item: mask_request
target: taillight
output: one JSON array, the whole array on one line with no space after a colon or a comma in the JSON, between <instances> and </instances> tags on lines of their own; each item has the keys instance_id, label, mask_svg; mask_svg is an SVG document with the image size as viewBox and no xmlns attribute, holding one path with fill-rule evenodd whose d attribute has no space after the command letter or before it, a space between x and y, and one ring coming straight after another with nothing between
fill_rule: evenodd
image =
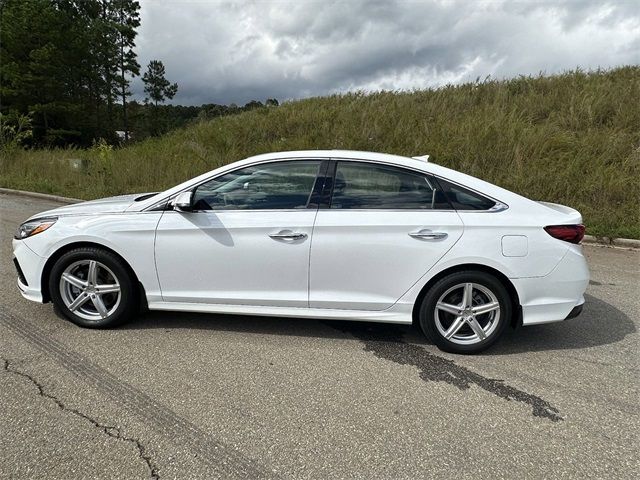
<instances>
[{"instance_id":1,"label":"taillight","mask_svg":"<svg viewBox=\"0 0 640 480\"><path fill-rule=\"evenodd\" d=\"M585 231L585 226L581 224L576 225L557 225L544 227L544 229L548 234L557 239L575 244L579 244L583 239Z\"/></svg>"}]
</instances>

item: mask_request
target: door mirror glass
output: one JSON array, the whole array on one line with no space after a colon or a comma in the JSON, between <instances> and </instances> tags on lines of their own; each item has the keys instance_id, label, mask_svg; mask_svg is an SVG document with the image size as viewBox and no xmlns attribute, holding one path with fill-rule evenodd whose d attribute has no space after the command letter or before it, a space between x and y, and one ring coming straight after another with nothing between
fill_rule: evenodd
<instances>
[{"instance_id":1,"label":"door mirror glass","mask_svg":"<svg viewBox=\"0 0 640 480\"><path fill-rule=\"evenodd\" d=\"M192 197L193 191L187 191L179 194L178 195L173 202L173 206L175 210L180 211L192 211Z\"/></svg>"}]
</instances>

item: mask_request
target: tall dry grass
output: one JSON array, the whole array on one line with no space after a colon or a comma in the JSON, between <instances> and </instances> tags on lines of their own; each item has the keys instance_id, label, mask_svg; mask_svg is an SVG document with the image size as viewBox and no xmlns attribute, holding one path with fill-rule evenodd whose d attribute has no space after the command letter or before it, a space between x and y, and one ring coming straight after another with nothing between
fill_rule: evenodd
<instances>
[{"instance_id":1,"label":"tall dry grass","mask_svg":"<svg viewBox=\"0 0 640 480\"><path fill-rule=\"evenodd\" d=\"M354 149L385 152L411 156L428 153L434 162L477 176L532 198L566 204L581 210L590 234L640 238L640 66L630 66L607 71L584 72L576 71L554 76L524 77L506 81L490 81L405 93L386 92L370 94L355 93L303 100L201 123L121 149L98 147L87 150L3 150L0 159L0 186L87 198L93 198L122 193L161 190L218 166L258 153L302 149ZM69 159L83 159L89 163L86 169L74 170L69 167Z\"/></svg>"}]
</instances>

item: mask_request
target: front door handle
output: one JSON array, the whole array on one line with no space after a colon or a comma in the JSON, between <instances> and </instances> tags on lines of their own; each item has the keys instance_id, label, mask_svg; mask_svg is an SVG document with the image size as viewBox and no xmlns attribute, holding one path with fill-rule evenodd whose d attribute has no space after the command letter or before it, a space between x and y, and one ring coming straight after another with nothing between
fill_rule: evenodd
<instances>
[{"instance_id":1,"label":"front door handle","mask_svg":"<svg viewBox=\"0 0 640 480\"><path fill-rule=\"evenodd\" d=\"M303 239L307 237L306 233L297 232L293 232L288 230L284 230L277 233L269 234L269 238L284 240L296 240Z\"/></svg>"},{"instance_id":2,"label":"front door handle","mask_svg":"<svg viewBox=\"0 0 640 480\"><path fill-rule=\"evenodd\" d=\"M425 229L415 232L410 232L409 235L414 238L429 240L434 240L443 239L447 238L448 234L444 232L434 232L430 230Z\"/></svg>"}]
</instances>

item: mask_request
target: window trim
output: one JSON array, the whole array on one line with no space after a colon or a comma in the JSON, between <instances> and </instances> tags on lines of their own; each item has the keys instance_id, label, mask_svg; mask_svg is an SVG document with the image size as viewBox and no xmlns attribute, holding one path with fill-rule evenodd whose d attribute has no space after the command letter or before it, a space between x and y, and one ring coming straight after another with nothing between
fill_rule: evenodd
<instances>
[{"instance_id":1,"label":"window trim","mask_svg":"<svg viewBox=\"0 0 640 480\"><path fill-rule=\"evenodd\" d=\"M337 173L337 167L340 162L354 164L362 163L363 164L378 165L389 168L407 172L414 175L419 175L426 178L429 186L433 188L428 179L429 176L434 177L428 172L420 171L412 169L408 169L398 165L379 162L344 159L332 159L333 163L331 170L332 175L332 179L330 191L325 192L325 197L322 208L334 211L342 210L351 211L386 211L405 212L412 211L416 212L437 211L442 211L451 212L455 210L447 198L446 202L452 208L446 209L420 208L349 208L345 209L339 208L331 208L331 204L333 199L333 188L335 185L335 180Z\"/></svg>"},{"instance_id":2,"label":"window trim","mask_svg":"<svg viewBox=\"0 0 640 480\"><path fill-rule=\"evenodd\" d=\"M327 173L331 173L331 177L329 197L329 202L320 204L320 209L328 209L332 211L368 211L372 212L379 211L408 212L446 212L469 213L498 213L508 209L509 205L486 194L478 191L472 188L439 175L414 168L389 162L379 161L375 161L364 159L356 159L341 157L331 157L332 165ZM391 208L379 209L331 209L330 204L337 167L338 161L357 163L363 163L375 165L384 165L419 174L432 177L437 181L441 179L470 191L480 196L495 202L495 206L491 209L483 210L458 210L453 207L447 198L447 202L451 205L451 209L395 209ZM327 191L322 193L326 195Z\"/></svg>"},{"instance_id":3,"label":"window trim","mask_svg":"<svg viewBox=\"0 0 640 480\"><path fill-rule=\"evenodd\" d=\"M189 190L193 191L200 185L218 177L247 167L281 162L301 160L313 160L320 161L321 165L316 180L321 176L322 168L322 163L326 163L325 178L317 207L312 207L309 201L307 209L272 209L250 210L199 210L195 212L228 212L287 211L298 212L310 209L329 209L330 202L337 162L342 161L390 166L416 173L431 176L437 180L442 179L450 183L471 191L496 203L495 209L483 210L457 210L453 208L449 209L334 209L331 211L363 211L426 212L490 213L499 213L509 209L509 205L504 202L472 188L468 186L439 175L412 167L384 161L351 158L345 157L324 157L303 156L266 160L256 162L212 176L190 187L175 193L160 200L140 212L167 211L174 211L170 206L170 201L181 193ZM329 203L325 203L329 192ZM328 187L331 191L327 192Z\"/></svg>"}]
</instances>

